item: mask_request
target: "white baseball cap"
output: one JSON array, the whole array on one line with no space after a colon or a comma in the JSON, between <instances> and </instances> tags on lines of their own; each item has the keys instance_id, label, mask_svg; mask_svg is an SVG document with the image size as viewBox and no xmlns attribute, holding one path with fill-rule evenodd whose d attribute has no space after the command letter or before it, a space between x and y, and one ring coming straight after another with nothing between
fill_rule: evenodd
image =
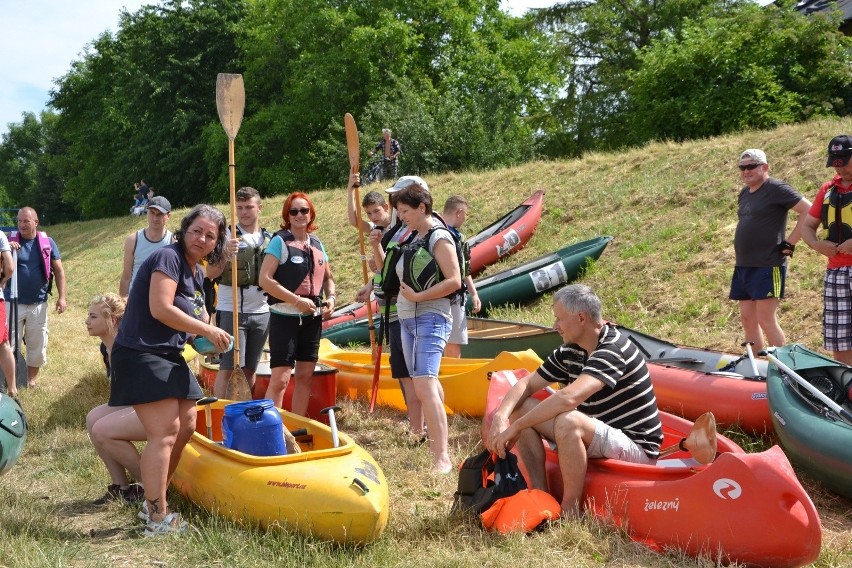
<instances>
[{"instance_id":1,"label":"white baseball cap","mask_svg":"<svg viewBox=\"0 0 852 568\"><path fill-rule=\"evenodd\" d=\"M385 190L388 193L394 193L413 185L418 185L426 191L429 192L428 184L419 176L404 176L399 178L393 186Z\"/></svg>"},{"instance_id":2,"label":"white baseball cap","mask_svg":"<svg viewBox=\"0 0 852 568\"><path fill-rule=\"evenodd\" d=\"M753 160L753 162L760 164L768 164L767 159L765 153L760 149L746 149L741 155L739 159L740 163L744 160L749 159Z\"/></svg>"}]
</instances>

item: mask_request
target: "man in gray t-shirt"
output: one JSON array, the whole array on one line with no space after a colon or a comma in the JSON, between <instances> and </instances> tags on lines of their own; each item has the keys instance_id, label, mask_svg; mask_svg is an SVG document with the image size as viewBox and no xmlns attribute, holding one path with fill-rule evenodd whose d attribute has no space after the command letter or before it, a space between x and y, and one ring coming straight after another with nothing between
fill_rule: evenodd
<instances>
[{"instance_id":1,"label":"man in gray t-shirt","mask_svg":"<svg viewBox=\"0 0 852 568\"><path fill-rule=\"evenodd\" d=\"M739 301L740 316L746 342L753 342L755 352L764 348L763 334L767 345L781 346L787 342L777 319L777 309L784 294L787 257L792 257L795 243L800 239L798 226L785 239L789 209L801 215L807 214L811 203L785 182L769 177L766 156L761 149L746 149L737 160L741 178L745 185L740 191L738 199L738 222L734 238L735 256L735 267L731 282L729 298Z\"/></svg>"}]
</instances>

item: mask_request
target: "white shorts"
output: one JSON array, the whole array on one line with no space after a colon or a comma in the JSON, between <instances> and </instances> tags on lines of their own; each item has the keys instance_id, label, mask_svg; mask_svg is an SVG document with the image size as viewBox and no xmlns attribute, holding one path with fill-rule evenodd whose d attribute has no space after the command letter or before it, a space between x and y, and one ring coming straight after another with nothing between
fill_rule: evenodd
<instances>
[{"instance_id":1,"label":"white shorts","mask_svg":"<svg viewBox=\"0 0 852 568\"><path fill-rule=\"evenodd\" d=\"M587 450L587 458L609 458L634 463L649 464L654 461L646 454L644 450L631 439L621 430L611 427L595 418L595 433L591 443Z\"/></svg>"},{"instance_id":2,"label":"white shorts","mask_svg":"<svg viewBox=\"0 0 852 568\"><path fill-rule=\"evenodd\" d=\"M468 339L467 320L465 310L465 304L462 302L451 302L452 328L447 342L451 344L462 345L468 344Z\"/></svg>"},{"instance_id":3,"label":"white shorts","mask_svg":"<svg viewBox=\"0 0 852 568\"><path fill-rule=\"evenodd\" d=\"M48 330L47 324L48 316L48 301L38 304L18 304L17 326L19 339L22 335L25 346L27 366L41 368L47 363L47 353ZM14 345L14 338L10 337L10 344Z\"/></svg>"}]
</instances>

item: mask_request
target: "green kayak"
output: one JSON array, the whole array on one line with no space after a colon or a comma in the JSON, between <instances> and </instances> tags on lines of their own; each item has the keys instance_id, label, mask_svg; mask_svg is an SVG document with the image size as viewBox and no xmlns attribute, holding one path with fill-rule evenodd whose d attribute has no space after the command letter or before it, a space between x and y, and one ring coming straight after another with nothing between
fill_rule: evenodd
<instances>
[{"instance_id":1,"label":"green kayak","mask_svg":"<svg viewBox=\"0 0 852 568\"><path fill-rule=\"evenodd\" d=\"M777 363L771 362L767 379L767 389L772 422L781 444L791 461L796 464L826 487L852 499L852 413L850 390L852 383L852 368L799 345L795 344L775 349L774 355L781 364L788 367L793 373L780 370ZM818 396L805 386L805 381L822 394Z\"/></svg>"},{"instance_id":2,"label":"green kayak","mask_svg":"<svg viewBox=\"0 0 852 568\"><path fill-rule=\"evenodd\" d=\"M25 416L21 407L15 399L4 394L0 394L0 475L5 474L16 462L22 452L27 435L28 428Z\"/></svg>"},{"instance_id":3,"label":"green kayak","mask_svg":"<svg viewBox=\"0 0 852 568\"><path fill-rule=\"evenodd\" d=\"M488 308L509 304L523 304L561 285L576 280L590 263L598 259L613 237L603 236L563 247L557 251L488 277L477 279L475 283L482 305L482 311L477 315L487 315ZM369 344L368 322L366 316L331 326L323 330L322 335L337 345ZM528 341L521 343L520 351L532 347L542 359L559 343L559 335L547 328L535 330L524 330L523 334L536 336L541 335L542 347ZM492 341L486 345L478 345L462 351L462 357L490 358L502 351L511 349L494 345L497 341ZM469 297L467 310L469 314L472 307ZM513 333L509 329L504 337L509 338ZM374 314L378 322L379 314Z\"/></svg>"}]
</instances>

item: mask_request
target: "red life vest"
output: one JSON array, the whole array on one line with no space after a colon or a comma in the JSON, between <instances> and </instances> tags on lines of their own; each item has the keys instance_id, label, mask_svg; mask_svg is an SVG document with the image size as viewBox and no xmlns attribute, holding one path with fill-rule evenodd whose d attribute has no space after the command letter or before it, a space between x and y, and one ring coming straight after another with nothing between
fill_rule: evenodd
<instances>
[{"instance_id":1,"label":"red life vest","mask_svg":"<svg viewBox=\"0 0 852 568\"><path fill-rule=\"evenodd\" d=\"M309 235L307 248L296 246L295 238L289 230L281 230L275 234L281 237L288 254L288 260L279 265L273 277L288 290L302 297L307 297L317 300L321 299L323 292L323 283L325 278L326 262L321 242L315 235ZM269 304L278 303L282 300L277 301L270 295Z\"/></svg>"}]
</instances>

